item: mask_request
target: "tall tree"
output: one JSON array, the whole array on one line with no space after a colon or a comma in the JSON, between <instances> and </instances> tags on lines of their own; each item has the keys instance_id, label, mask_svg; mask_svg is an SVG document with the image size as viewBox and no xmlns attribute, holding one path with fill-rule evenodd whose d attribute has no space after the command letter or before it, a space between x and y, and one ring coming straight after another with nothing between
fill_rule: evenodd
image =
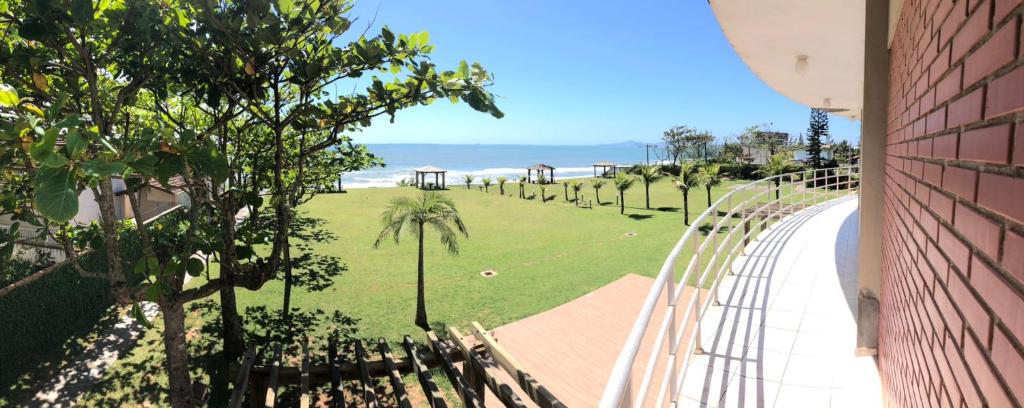
<instances>
[{"instance_id":1,"label":"tall tree","mask_svg":"<svg viewBox=\"0 0 1024 408\"><path fill-rule=\"evenodd\" d=\"M621 172L616 174L612 181L613 185L618 193L620 208L620 214L624 214L625 205L624 198L625 191L629 189L635 181L635 178L625 172Z\"/></svg>"},{"instance_id":2,"label":"tall tree","mask_svg":"<svg viewBox=\"0 0 1024 408\"><path fill-rule=\"evenodd\" d=\"M650 210L650 185L662 177L664 175L658 167L659 166L649 165L643 165L638 168L636 174L640 181L644 184L645 192L645 208Z\"/></svg>"},{"instance_id":3,"label":"tall tree","mask_svg":"<svg viewBox=\"0 0 1024 408\"><path fill-rule=\"evenodd\" d=\"M2 114L4 141L17 134L18 143L0 143L0 158L16 157L32 183L32 209L61 231L58 235L72 263L82 275L97 275L77 264L76 253L86 245L104 252L111 267L98 273L111 281L116 300L127 305L146 299L159 303L163 315L170 401L173 407L194 407L185 338L184 304L217 293L240 287L257 290L287 264L287 248L293 210L311 179L300 173L313 173L311 156L351 143L349 137L383 115L393 120L397 111L441 99L466 102L476 110L502 117L486 87L492 78L479 64L460 63L456 70L440 71L427 57L432 50L427 33L396 35L386 28L371 36L349 34L351 2L343 0L250 1L169 0L162 2L12 2L0 8L0 21L7 27L0 52ZM171 176L181 176L193 203L179 215L180 229L170 236L154 233L141 221L134 225L144 254L139 260L122 258L113 179L123 177L129 181L128 196L136 208L138 189L151 181L166 184ZM67 222L77 214L77 197L88 188L99 199L101 232L91 243L70 239L73 229ZM237 210L268 211L270 222L256 226L251 239L270 243L268 251L253 252L243 231L232 231ZM184 289L184 275L205 273L191 258L195 252L220 253L221 276L208 276L200 286ZM268 172L249 175L241 156L257 159ZM342 94L328 91L345 84L369 83L364 90ZM394 81L359 79L381 71L391 71ZM141 282L130 280L124 265L131 265ZM268 205L252 190L271 194ZM27 155L19 152L23 142L32 145Z\"/></svg>"},{"instance_id":4,"label":"tall tree","mask_svg":"<svg viewBox=\"0 0 1024 408\"><path fill-rule=\"evenodd\" d=\"M673 183L678 190L683 194L683 202L684 224L689 226L688 195L691 189L700 185L701 183L700 177L692 164L687 164L682 167L679 176L675 177Z\"/></svg>"},{"instance_id":5,"label":"tall tree","mask_svg":"<svg viewBox=\"0 0 1024 408\"><path fill-rule=\"evenodd\" d=\"M807 145L808 161L811 167L815 169L822 168L822 143L830 138L829 131L829 125L827 113L824 110L812 108L810 114L809 127L807 133Z\"/></svg>"},{"instance_id":6,"label":"tall tree","mask_svg":"<svg viewBox=\"0 0 1024 408\"><path fill-rule=\"evenodd\" d=\"M497 176L497 182L499 187L499 191L500 195L504 196L504 185L508 182L508 178L503 176L499 176L498 178Z\"/></svg>"},{"instance_id":7,"label":"tall tree","mask_svg":"<svg viewBox=\"0 0 1024 408\"><path fill-rule=\"evenodd\" d=\"M595 198L599 206L602 204L599 196L599 192L602 187L606 184L606 181L601 179L592 179L591 184L595 194Z\"/></svg>"},{"instance_id":8,"label":"tall tree","mask_svg":"<svg viewBox=\"0 0 1024 408\"><path fill-rule=\"evenodd\" d=\"M663 133L662 140L665 151L673 164L679 164L689 146L690 141L687 136L695 134L696 130L688 126L679 125L681 126L675 126L667 130Z\"/></svg>"},{"instance_id":9,"label":"tall tree","mask_svg":"<svg viewBox=\"0 0 1024 408\"><path fill-rule=\"evenodd\" d=\"M707 193L707 206L711 208L712 202L712 189L722 183L722 178L720 172L721 167L717 164L710 164L701 167L699 171L700 173L698 177L705 188Z\"/></svg>"},{"instance_id":10,"label":"tall tree","mask_svg":"<svg viewBox=\"0 0 1024 408\"><path fill-rule=\"evenodd\" d=\"M466 187L466 189L470 189L471 187L472 182L475 180L475 176L470 174L466 174L463 178L464 183Z\"/></svg>"},{"instance_id":11,"label":"tall tree","mask_svg":"<svg viewBox=\"0 0 1024 408\"><path fill-rule=\"evenodd\" d=\"M781 179L780 175L785 174L792 166L792 161L786 153L780 153L770 157L769 160L756 172L765 177L772 177L772 181L775 186L775 197L777 201L780 197L780 189Z\"/></svg>"},{"instance_id":12,"label":"tall tree","mask_svg":"<svg viewBox=\"0 0 1024 408\"><path fill-rule=\"evenodd\" d=\"M459 250L457 239L460 234L468 238L468 232L452 200L448 197L436 192L424 192L418 200L402 197L394 198L382 214L383 228L374 244L375 248L390 237L397 246L403 233L408 233L417 238L418 242L417 287L417 300L414 324L426 331L430 330L425 303L424 240L427 225L438 234L441 243L450 254L457 255Z\"/></svg>"}]
</instances>

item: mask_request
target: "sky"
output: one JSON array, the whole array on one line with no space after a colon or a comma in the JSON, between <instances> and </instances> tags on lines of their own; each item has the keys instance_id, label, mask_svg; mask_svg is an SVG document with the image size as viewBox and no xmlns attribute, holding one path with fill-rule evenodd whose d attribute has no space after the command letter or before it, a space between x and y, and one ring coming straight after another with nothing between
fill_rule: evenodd
<instances>
[{"instance_id":1,"label":"sky","mask_svg":"<svg viewBox=\"0 0 1024 408\"><path fill-rule=\"evenodd\" d=\"M753 74L729 46L706 0L645 0L630 2L601 2L578 0L436 0L357 0L353 15L358 18L353 28L360 31L370 25L371 34L385 24L398 33L428 31L435 50L431 58L441 69L455 69L459 61L479 62L496 77L491 89L506 117L499 120L465 106L444 101L399 112L393 125L380 120L354 138L357 143L442 143L592 145L630 141L651 142L659 140L663 131L678 124L712 132L717 138L734 138L750 125L770 123L773 130L791 133L794 137L807 129L809 109L775 92ZM860 123L831 115L830 126L833 139L858 141Z\"/></svg>"}]
</instances>

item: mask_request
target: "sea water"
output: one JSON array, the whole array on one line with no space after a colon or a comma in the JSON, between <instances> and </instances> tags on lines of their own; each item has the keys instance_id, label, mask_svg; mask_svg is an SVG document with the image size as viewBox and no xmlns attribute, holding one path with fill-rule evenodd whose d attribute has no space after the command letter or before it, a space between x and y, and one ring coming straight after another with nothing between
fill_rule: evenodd
<instances>
[{"instance_id":1,"label":"sea water","mask_svg":"<svg viewBox=\"0 0 1024 408\"><path fill-rule=\"evenodd\" d=\"M452 186L463 185L463 175L470 174L476 176L475 183L479 184L482 177L496 178L502 176L513 180L526 175L526 168L541 163L555 167L554 175L556 179L585 177L594 175L593 163L607 161L623 165L646 163L648 159L647 146L640 143L624 143L612 145L577 146L529 145L476 145L454 144L384 144L368 145L369 150L384 161L385 166L341 175L344 188L393 187L403 179L412 180L414 176L413 169L429 165L447 170L447 185ZM652 164L657 161L655 149L652 145L649 158Z\"/></svg>"}]
</instances>

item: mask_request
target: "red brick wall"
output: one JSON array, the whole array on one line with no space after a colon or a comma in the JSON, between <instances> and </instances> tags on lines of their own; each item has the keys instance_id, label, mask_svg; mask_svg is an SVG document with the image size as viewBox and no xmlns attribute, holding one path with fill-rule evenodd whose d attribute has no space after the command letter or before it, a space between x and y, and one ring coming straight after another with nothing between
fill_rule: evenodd
<instances>
[{"instance_id":1,"label":"red brick wall","mask_svg":"<svg viewBox=\"0 0 1024 408\"><path fill-rule=\"evenodd\" d=\"M904 0L890 52L890 91L885 186L879 361L888 405L899 407L983 407L1021 407L1024 402L1024 50L1024 36L1021 29L1024 0Z\"/></svg>"}]
</instances>

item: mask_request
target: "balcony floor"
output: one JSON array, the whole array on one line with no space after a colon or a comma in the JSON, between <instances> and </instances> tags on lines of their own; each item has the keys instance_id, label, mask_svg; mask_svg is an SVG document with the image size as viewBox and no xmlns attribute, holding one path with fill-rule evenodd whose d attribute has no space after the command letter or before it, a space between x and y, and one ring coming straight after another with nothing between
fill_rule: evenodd
<instances>
[{"instance_id":1,"label":"balcony floor","mask_svg":"<svg viewBox=\"0 0 1024 408\"><path fill-rule=\"evenodd\" d=\"M854 356L856 331L858 209L856 197L847 197L801 211L778 222L754 240L732 266L736 275L725 278L719 291L721 306L712 306L701 326L702 345L706 353L694 357L685 379L679 406L735 407L882 407L880 382L874 358Z\"/></svg>"}]
</instances>

